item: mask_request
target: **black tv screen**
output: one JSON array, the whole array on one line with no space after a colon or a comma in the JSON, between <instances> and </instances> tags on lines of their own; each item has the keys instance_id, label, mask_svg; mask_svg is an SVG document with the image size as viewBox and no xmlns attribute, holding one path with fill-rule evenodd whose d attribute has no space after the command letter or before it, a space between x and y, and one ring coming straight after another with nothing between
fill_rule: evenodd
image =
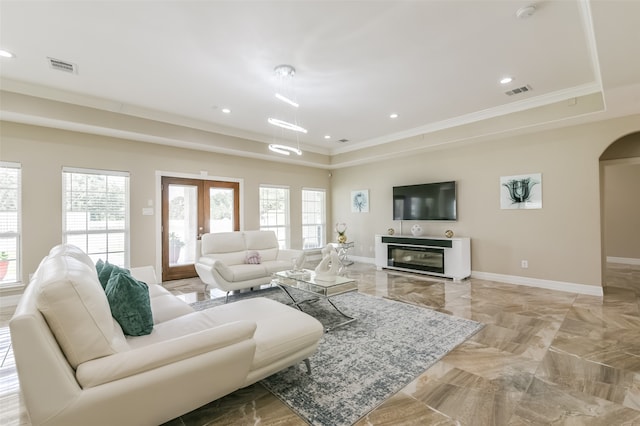
<instances>
[{"instance_id":1,"label":"black tv screen","mask_svg":"<svg viewBox=\"0 0 640 426\"><path fill-rule=\"evenodd\" d=\"M393 187L393 220L457 220L456 199L456 181L445 182L400 186Z\"/></svg>"}]
</instances>

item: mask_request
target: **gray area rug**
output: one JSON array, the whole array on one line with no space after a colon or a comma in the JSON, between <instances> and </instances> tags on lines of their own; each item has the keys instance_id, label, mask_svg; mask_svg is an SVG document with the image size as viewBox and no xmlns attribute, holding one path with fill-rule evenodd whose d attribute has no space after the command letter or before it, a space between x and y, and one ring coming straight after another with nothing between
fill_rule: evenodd
<instances>
[{"instance_id":1,"label":"gray area rug","mask_svg":"<svg viewBox=\"0 0 640 426\"><path fill-rule=\"evenodd\" d=\"M331 298L335 305L349 315L356 317L356 321L325 334L316 353L310 359L313 374L307 375L304 365L291 367L262 380L262 384L312 425L325 426L351 425L364 416L421 374L442 357L481 329L484 324L443 314L426 308L352 292ZM343 322L345 318L340 315L324 300L302 304L303 310L318 319L327 327ZM290 303L290 299L277 287L230 296L229 303L248 297L269 297L284 303ZM198 311L224 303L224 297L192 304ZM306 293L297 292L293 294L297 300L310 298Z\"/></svg>"}]
</instances>

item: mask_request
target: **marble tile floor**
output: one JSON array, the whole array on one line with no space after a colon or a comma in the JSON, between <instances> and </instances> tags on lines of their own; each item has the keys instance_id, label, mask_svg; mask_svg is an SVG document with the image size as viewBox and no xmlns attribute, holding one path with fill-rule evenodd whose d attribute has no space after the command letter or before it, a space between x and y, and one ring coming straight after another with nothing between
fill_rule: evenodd
<instances>
[{"instance_id":1,"label":"marble tile floor","mask_svg":"<svg viewBox=\"0 0 640 426\"><path fill-rule=\"evenodd\" d=\"M458 283L417 275L375 270L372 265L356 263L348 268L347 275L357 279L360 292L424 306L449 314L486 323L485 328L450 353L404 388L358 422L357 426L380 425L640 425L640 266L609 264L603 298L472 279ZM240 390L171 421L166 425L306 425L302 419L259 384ZM0 425L30 425L20 397L6 324L12 312L0 312ZM223 294L216 290L205 292L198 278L165 283L166 287L190 303Z\"/></svg>"}]
</instances>

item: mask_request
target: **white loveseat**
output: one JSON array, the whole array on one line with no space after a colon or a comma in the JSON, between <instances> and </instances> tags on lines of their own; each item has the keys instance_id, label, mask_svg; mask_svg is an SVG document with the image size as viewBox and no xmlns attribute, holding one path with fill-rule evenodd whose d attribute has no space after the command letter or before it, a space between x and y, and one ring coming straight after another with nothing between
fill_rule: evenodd
<instances>
[{"instance_id":1,"label":"white loveseat","mask_svg":"<svg viewBox=\"0 0 640 426\"><path fill-rule=\"evenodd\" d=\"M227 292L255 287L270 283L273 273L293 268L293 260L303 261L304 253L300 250L287 250L279 249L277 238L273 231L264 231L255 230L247 231L203 234L201 241L201 256L197 261L195 267L199 276L204 283L220 289ZM248 258L256 253L260 255L260 263L248 263Z\"/></svg>"},{"instance_id":2,"label":"white loveseat","mask_svg":"<svg viewBox=\"0 0 640 426\"><path fill-rule=\"evenodd\" d=\"M21 389L33 425L156 425L169 420L308 358L316 349L324 329L317 320L295 309L265 298L256 298L228 304L198 312L156 283L153 268L132 269L132 275L147 281L154 324L150 334L136 337L125 336L119 324L112 318L109 304L91 259L77 247L61 244L53 248L40 264L25 292L10 323L11 338Z\"/></svg>"}]
</instances>

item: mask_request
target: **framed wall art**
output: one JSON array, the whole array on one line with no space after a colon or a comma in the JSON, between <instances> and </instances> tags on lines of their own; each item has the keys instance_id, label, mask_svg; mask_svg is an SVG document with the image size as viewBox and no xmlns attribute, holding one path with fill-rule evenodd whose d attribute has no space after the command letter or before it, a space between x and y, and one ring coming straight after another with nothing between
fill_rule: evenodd
<instances>
[{"instance_id":1,"label":"framed wall art","mask_svg":"<svg viewBox=\"0 0 640 426\"><path fill-rule=\"evenodd\" d=\"M351 192L351 211L353 212L364 213L369 212L369 190L356 190Z\"/></svg>"},{"instance_id":2,"label":"framed wall art","mask_svg":"<svg viewBox=\"0 0 640 426\"><path fill-rule=\"evenodd\" d=\"M542 209L542 180L541 173L535 173L533 174L528 174L509 176L504 176L500 178L500 203L501 209Z\"/></svg>"}]
</instances>

